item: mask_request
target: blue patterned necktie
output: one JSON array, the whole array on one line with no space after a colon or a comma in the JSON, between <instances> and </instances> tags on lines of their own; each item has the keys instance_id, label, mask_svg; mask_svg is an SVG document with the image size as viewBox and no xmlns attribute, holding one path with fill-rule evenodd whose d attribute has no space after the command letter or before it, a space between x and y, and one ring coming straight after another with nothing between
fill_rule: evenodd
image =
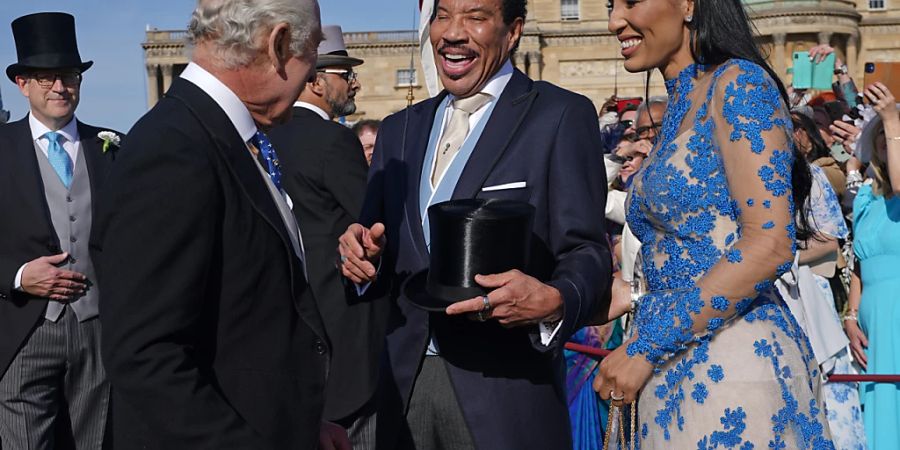
<instances>
[{"instance_id":1,"label":"blue patterned necktie","mask_svg":"<svg viewBox=\"0 0 900 450\"><path fill-rule=\"evenodd\" d=\"M266 135L262 131L257 131L251 139L251 143L260 151L267 166L267 171L273 183L280 192L282 190L281 183L281 178L280 163L274 148Z\"/></svg>"},{"instance_id":2,"label":"blue patterned necktie","mask_svg":"<svg viewBox=\"0 0 900 450\"><path fill-rule=\"evenodd\" d=\"M50 164L53 168L66 188L70 188L73 177L73 162L69 155L64 149L61 143L62 136L58 132L52 131L44 135L47 139L49 143L48 148L48 159Z\"/></svg>"}]
</instances>

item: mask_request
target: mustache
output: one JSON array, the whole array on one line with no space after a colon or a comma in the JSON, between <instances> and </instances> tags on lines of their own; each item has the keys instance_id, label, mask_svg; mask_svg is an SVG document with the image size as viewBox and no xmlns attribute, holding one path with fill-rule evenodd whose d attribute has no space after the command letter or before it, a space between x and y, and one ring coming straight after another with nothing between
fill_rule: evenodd
<instances>
[{"instance_id":1,"label":"mustache","mask_svg":"<svg viewBox=\"0 0 900 450\"><path fill-rule=\"evenodd\" d=\"M457 50L454 54L459 54L466 57L474 57L478 56L477 52L460 44L444 44L439 47L437 51L440 55L444 56L447 54L447 50L452 49Z\"/></svg>"}]
</instances>

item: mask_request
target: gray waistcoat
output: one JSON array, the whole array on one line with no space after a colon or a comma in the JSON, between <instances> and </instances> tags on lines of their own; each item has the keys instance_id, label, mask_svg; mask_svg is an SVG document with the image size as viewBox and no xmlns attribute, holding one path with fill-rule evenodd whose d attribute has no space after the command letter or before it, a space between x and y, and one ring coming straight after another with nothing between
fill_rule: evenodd
<instances>
[{"instance_id":1,"label":"gray waistcoat","mask_svg":"<svg viewBox=\"0 0 900 450\"><path fill-rule=\"evenodd\" d=\"M98 316L99 296L99 288L93 283L96 278L88 247L92 218L92 202L89 176L83 146L78 154L70 190L66 188L40 148L35 145L35 149L53 226L59 239L61 250L70 254L69 260L62 268L81 273L88 278L86 294L69 304L80 322ZM49 301L45 319L57 321L66 305L54 301Z\"/></svg>"}]
</instances>

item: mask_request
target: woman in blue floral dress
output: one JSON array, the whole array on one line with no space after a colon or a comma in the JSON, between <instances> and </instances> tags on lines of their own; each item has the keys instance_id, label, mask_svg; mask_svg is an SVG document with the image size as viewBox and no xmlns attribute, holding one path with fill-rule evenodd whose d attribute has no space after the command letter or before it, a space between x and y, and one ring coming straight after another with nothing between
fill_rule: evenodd
<instances>
[{"instance_id":1,"label":"woman in blue floral dress","mask_svg":"<svg viewBox=\"0 0 900 450\"><path fill-rule=\"evenodd\" d=\"M659 69L665 78L670 101L658 142L633 184L628 205L627 222L642 243L643 270L649 289L638 305L635 335L603 361L594 387L602 398L613 398L614 404L638 400L641 448L833 449L820 397L820 376L808 341L773 286L775 278L792 266L796 237L805 238L810 233L804 210L797 214L801 226L796 227L794 205L803 205L811 184L807 163L795 160L784 88L759 54L741 0L614 0L611 4L609 28L620 40L627 71Z\"/></svg>"}]
</instances>

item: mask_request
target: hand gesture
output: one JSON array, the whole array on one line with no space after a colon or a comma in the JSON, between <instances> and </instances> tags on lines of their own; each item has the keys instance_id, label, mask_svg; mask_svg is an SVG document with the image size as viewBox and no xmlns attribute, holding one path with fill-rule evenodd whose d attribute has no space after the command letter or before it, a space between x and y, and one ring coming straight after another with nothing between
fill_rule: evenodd
<instances>
[{"instance_id":1,"label":"hand gesture","mask_svg":"<svg viewBox=\"0 0 900 450\"><path fill-rule=\"evenodd\" d=\"M62 263L68 259L68 252L51 256L41 257L27 263L22 273L21 282L21 287L23 291L36 297L45 298L62 302L72 301L84 293L87 287L85 283L86 277L80 273L58 268L57 265Z\"/></svg>"},{"instance_id":2,"label":"hand gesture","mask_svg":"<svg viewBox=\"0 0 900 450\"><path fill-rule=\"evenodd\" d=\"M320 428L318 450L352 450L352 447L345 429L338 425L330 422L322 421Z\"/></svg>"},{"instance_id":3,"label":"hand gesture","mask_svg":"<svg viewBox=\"0 0 900 450\"><path fill-rule=\"evenodd\" d=\"M830 54L834 53L834 48L826 44L820 44L810 49L808 53L809 53L810 60L816 63L820 63L824 61ZM843 63L840 59L836 57L835 60L835 70L841 67Z\"/></svg>"},{"instance_id":4,"label":"hand gesture","mask_svg":"<svg viewBox=\"0 0 900 450\"><path fill-rule=\"evenodd\" d=\"M868 340L864 332L860 329L857 320L845 320L843 324L846 333L850 341L850 349L855 361L865 370L867 366L867 357L865 351L868 346Z\"/></svg>"},{"instance_id":5,"label":"hand gesture","mask_svg":"<svg viewBox=\"0 0 900 450\"><path fill-rule=\"evenodd\" d=\"M557 320L561 318L563 305L561 294L558 290L518 270L514 270L492 275L476 275L475 282L491 291L487 296L470 299L453 304L445 310L448 315L469 314L471 319L483 321L495 318L503 327L515 327L535 324L539 322Z\"/></svg>"},{"instance_id":6,"label":"hand gesture","mask_svg":"<svg viewBox=\"0 0 900 450\"><path fill-rule=\"evenodd\" d=\"M879 81L874 84L867 86L864 92L865 97L869 100L872 105L874 110L880 115L886 128L891 128L900 125L900 117L897 112L896 103L894 96L886 86Z\"/></svg>"},{"instance_id":7,"label":"hand gesture","mask_svg":"<svg viewBox=\"0 0 900 450\"><path fill-rule=\"evenodd\" d=\"M829 127L835 140L841 143L849 154L853 154L853 146L862 131L857 127L841 120L833 122Z\"/></svg>"},{"instance_id":8,"label":"hand gesture","mask_svg":"<svg viewBox=\"0 0 900 450\"><path fill-rule=\"evenodd\" d=\"M601 361L598 374L593 383L593 388L603 400L611 400L614 406L622 406L636 400L639 392L644 386L653 374L653 366L643 355L628 356L627 351L628 345L635 340L636 335L624 343Z\"/></svg>"},{"instance_id":9,"label":"hand gesture","mask_svg":"<svg viewBox=\"0 0 900 450\"><path fill-rule=\"evenodd\" d=\"M347 230L339 239L338 251L340 255L342 274L356 284L360 284L374 281L377 275L377 266L386 243L385 228L383 224L377 223L370 229L358 224L351 224Z\"/></svg>"}]
</instances>

